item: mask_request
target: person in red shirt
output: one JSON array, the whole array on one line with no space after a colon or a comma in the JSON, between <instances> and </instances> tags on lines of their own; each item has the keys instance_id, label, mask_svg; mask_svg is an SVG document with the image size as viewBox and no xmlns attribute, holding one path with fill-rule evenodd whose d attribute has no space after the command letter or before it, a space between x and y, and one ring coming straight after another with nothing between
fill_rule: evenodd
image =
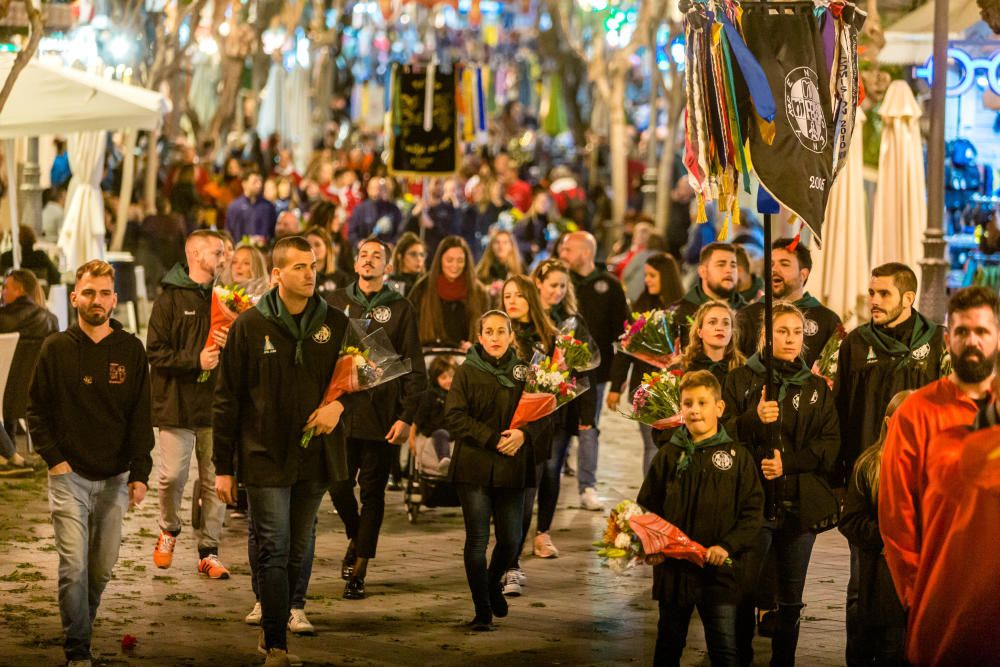
<instances>
[{"instance_id":1,"label":"person in red shirt","mask_svg":"<svg viewBox=\"0 0 1000 667\"><path fill-rule=\"evenodd\" d=\"M929 601L915 599L915 588L923 557L923 540L928 514L928 476L931 469L928 453L930 441L941 432L956 427L967 427L974 422L977 412L987 404L997 358L1000 303L996 294L984 287L968 287L954 294L949 302L946 341L954 370L948 375L918 390L905 401L892 421L886 441L880 477L879 524L885 546L885 556L897 592L904 607L910 611L909 628L919 605Z\"/></svg>"}]
</instances>

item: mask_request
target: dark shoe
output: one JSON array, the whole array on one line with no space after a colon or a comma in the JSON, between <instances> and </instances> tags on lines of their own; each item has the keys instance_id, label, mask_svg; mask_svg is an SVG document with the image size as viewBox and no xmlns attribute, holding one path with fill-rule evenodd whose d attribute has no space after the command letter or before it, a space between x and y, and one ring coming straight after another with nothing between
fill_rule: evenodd
<instances>
[{"instance_id":1,"label":"dark shoe","mask_svg":"<svg viewBox=\"0 0 1000 667\"><path fill-rule=\"evenodd\" d=\"M343 594L344 599L355 600L365 599L365 590L364 579L353 577L348 581Z\"/></svg>"},{"instance_id":2,"label":"dark shoe","mask_svg":"<svg viewBox=\"0 0 1000 667\"><path fill-rule=\"evenodd\" d=\"M348 581L350 580L353 574L355 561L356 561L356 551L352 540L349 544L342 563L341 576L343 580Z\"/></svg>"},{"instance_id":3,"label":"dark shoe","mask_svg":"<svg viewBox=\"0 0 1000 667\"><path fill-rule=\"evenodd\" d=\"M400 491L404 489L399 479L391 478L387 486L387 490L392 491Z\"/></svg>"},{"instance_id":4,"label":"dark shoe","mask_svg":"<svg viewBox=\"0 0 1000 667\"><path fill-rule=\"evenodd\" d=\"M473 619L466 623L466 627L476 632L486 632L495 631L496 628L493 626L490 618L478 615Z\"/></svg>"},{"instance_id":5,"label":"dark shoe","mask_svg":"<svg viewBox=\"0 0 1000 667\"><path fill-rule=\"evenodd\" d=\"M503 586L498 582L497 586L491 589L489 598L492 612L495 617L500 618L505 618L508 614L508 603L503 593Z\"/></svg>"},{"instance_id":6,"label":"dark shoe","mask_svg":"<svg viewBox=\"0 0 1000 667\"><path fill-rule=\"evenodd\" d=\"M769 610L761 615L758 625L758 635L765 638L774 638L780 631L780 622L777 610Z\"/></svg>"},{"instance_id":7,"label":"dark shoe","mask_svg":"<svg viewBox=\"0 0 1000 667\"><path fill-rule=\"evenodd\" d=\"M563 474L568 477L575 477L575 470L570 466L568 462L564 466Z\"/></svg>"}]
</instances>

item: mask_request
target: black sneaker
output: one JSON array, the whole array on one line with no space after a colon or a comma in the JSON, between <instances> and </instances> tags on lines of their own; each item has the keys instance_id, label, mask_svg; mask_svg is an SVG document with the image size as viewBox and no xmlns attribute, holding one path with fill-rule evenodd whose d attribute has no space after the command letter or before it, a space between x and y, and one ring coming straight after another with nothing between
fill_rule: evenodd
<instances>
[{"instance_id":1,"label":"black sneaker","mask_svg":"<svg viewBox=\"0 0 1000 667\"><path fill-rule=\"evenodd\" d=\"M352 577L345 587L343 597L349 600L357 600L364 599L365 595L365 584L364 579L356 577Z\"/></svg>"},{"instance_id":2,"label":"black sneaker","mask_svg":"<svg viewBox=\"0 0 1000 667\"><path fill-rule=\"evenodd\" d=\"M494 616L498 618L505 618L508 614L508 603L503 593L502 585L498 583L496 587L492 588L489 596L491 609Z\"/></svg>"},{"instance_id":3,"label":"black sneaker","mask_svg":"<svg viewBox=\"0 0 1000 667\"><path fill-rule=\"evenodd\" d=\"M478 615L474 618L465 624L466 627L476 632L490 632L496 629L493 625L490 618Z\"/></svg>"}]
</instances>

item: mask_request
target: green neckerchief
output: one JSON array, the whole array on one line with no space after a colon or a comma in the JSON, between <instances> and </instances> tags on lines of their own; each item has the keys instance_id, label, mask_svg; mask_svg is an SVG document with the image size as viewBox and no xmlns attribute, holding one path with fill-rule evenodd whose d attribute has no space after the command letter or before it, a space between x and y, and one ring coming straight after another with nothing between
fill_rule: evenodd
<instances>
[{"instance_id":1,"label":"green neckerchief","mask_svg":"<svg viewBox=\"0 0 1000 667\"><path fill-rule=\"evenodd\" d=\"M908 362L911 357L910 353L928 343L934 335L936 327L915 309L912 314L915 319L909 346L887 334L879 327L870 322L858 327L859 335L880 355L887 355L896 359L896 370L902 369Z\"/></svg>"},{"instance_id":2,"label":"green neckerchief","mask_svg":"<svg viewBox=\"0 0 1000 667\"><path fill-rule=\"evenodd\" d=\"M697 366L699 370L707 370L715 375L717 370L721 368L724 372L728 367L729 361L725 358L719 361L714 361L703 352L698 354L692 362L692 365Z\"/></svg>"},{"instance_id":3,"label":"green neckerchief","mask_svg":"<svg viewBox=\"0 0 1000 667\"><path fill-rule=\"evenodd\" d=\"M566 310L564 301L550 307L549 314L552 320L557 326L570 317L570 316Z\"/></svg>"},{"instance_id":4,"label":"green neckerchief","mask_svg":"<svg viewBox=\"0 0 1000 667\"><path fill-rule=\"evenodd\" d=\"M300 326L289 312L279 296L277 286L261 298L256 307L266 318L283 326L296 341L295 356L295 366L303 365L303 341L313 335L322 327L325 322L328 306L324 299L315 294L310 298L303 313Z\"/></svg>"},{"instance_id":5,"label":"green neckerchief","mask_svg":"<svg viewBox=\"0 0 1000 667\"><path fill-rule=\"evenodd\" d=\"M364 309L363 318L367 318L374 309L380 306L387 306L397 301L404 299L403 295L384 284L382 288L369 300L365 293L360 289L357 281L353 281L347 288L346 293L349 299Z\"/></svg>"},{"instance_id":6,"label":"green neckerchief","mask_svg":"<svg viewBox=\"0 0 1000 667\"><path fill-rule=\"evenodd\" d=\"M497 366L483 358L486 354L480 345L476 344L468 350L465 362L472 367L483 371L494 376L502 387L513 388L517 386L512 377L513 368L522 362L510 348L501 360Z\"/></svg>"},{"instance_id":7,"label":"green neckerchief","mask_svg":"<svg viewBox=\"0 0 1000 667\"><path fill-rule=\"evenodd\" d=\"M790 386L802 386L812 375L811 371L800 356L794 363L797 367L793 374L781 373L775 364L773 378L780 383L777 401L780 403L785 397ZM764 365L759 352L747 359L746 366L756 374L762 377L766 377L766 369Z\"/></svg>"},{"instance_id":8,"label":"green neckerchief","mask_svg":"<svg viewBox=\"0 0 1000 667\"><path fill-rule=\"evenodd\" d=\"M812 309L822 306L821 302L814 297L809 292L804 292L802 297L794 302L794 305L801 310Z\"/></svg>"},{"instance_id":9,"label":"green neckerchief","mask_svg":"<svg viewBox=\"0 0 1000 667\"><path fill-rule=\"evenodd\" d=\"M205 284L201 284L192 280L189 275L187 265L179 262L174 265L161 281L162 285L169 285L181 288L198 290L204 293L211 293L213 286L212 282Z\"/></svg>"},{"instance_id":10,"label":"green neckerchief","mask_svg":"<svg viewBox=\"0 0 1000 667\"><path fill-rule=\"evenodd\" d=\"M688 468L696 450L708 448L719 445L733 443L732 439L720 424L717 433L713 436L697 443L693 441L687 427L683 426L675 430L670 440L670 444L681 448L683 452L677 463L676 467L678 476Z\"/></svg>"},{"instance_id":11,"label":"green neckerchief","mask_svg":"<svg viewBox=\"0 0 1000 667\"><path fill-rule=\"evenodd\" d=\"M572 274L572 280L575 285L580 286L587 286L599 279L599 278L606 277L606 265L599 263L595 263L595 268L591 273L586 276L582 276L574 271Z\"/></svg>"},{"instance_id":12,"label":"green neckerchief","mask_svg":"<svg viewBox=\"0 0 1000 667\"><path fill-rule=\"evenodd\" d=\"M682 300L691 303L696 306L700 306L706 302L713 299L706 294L702 289L700 280L696 280L695 284L692 287L684 296ZM746 306L746 302L739 292L734 291L727 303L736 311Z\"/></svg>"}]
</instances>

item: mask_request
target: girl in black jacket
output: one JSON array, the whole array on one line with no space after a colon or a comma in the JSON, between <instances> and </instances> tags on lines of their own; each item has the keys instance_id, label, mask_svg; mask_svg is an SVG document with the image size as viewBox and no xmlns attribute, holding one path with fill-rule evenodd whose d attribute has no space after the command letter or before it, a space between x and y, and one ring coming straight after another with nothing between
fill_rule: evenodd
<instances>
[{"instance_id":1,"label":"girl in black jacket","mask_svg":"<svg viewBox=\"0 0 1000 667\"><path fill-rule=\"evenodd\" d=\"M475 608L475 617L468 625L477 632L490 630L493 617L506 617L508 605L501 591L501 577L515 557L520 538L525 488L536 484L532 447L536 441L545 442L548 420L543 419L519 429L509 427L522 392L528 369L512 350L513 336L510 318L502 311L489 311L480 318L478 344L470 349L465 362L458 368L446 401L446 425L455 442L449 478L454 482L461 503L466 529L464 556L466 573ZM485 562L492 516L495 522L496 542L488 569Z\"/></svg>"},{"instance_id":2,"label":"girl in black jacket","mask_svg":"<svg viewBox=\"0 0 1000 667\"><path fill-rule=\"evenodd\" d=\"M746 564L746 593L754 593L769 553L774 550L778 568L778 622L772 638L772 665L793 665L806 575L815 536L813 528L828 527L838 512L838 502L825 478L833 470L839 447L839 427L832 393L823 379L812 374L801 358L804 336L804 315L790 303L778 302L773 308L774 352L774 384L767 388L763 352L750 357L745 366L729 373L724 388L726 430L749 447L756 457L769 497L764 526ZM752 642L755 620L752 598L747 595L738 614L738 636L741 647L741 660L748 665L752 660Z\"/></svg>"}]
</instances>

